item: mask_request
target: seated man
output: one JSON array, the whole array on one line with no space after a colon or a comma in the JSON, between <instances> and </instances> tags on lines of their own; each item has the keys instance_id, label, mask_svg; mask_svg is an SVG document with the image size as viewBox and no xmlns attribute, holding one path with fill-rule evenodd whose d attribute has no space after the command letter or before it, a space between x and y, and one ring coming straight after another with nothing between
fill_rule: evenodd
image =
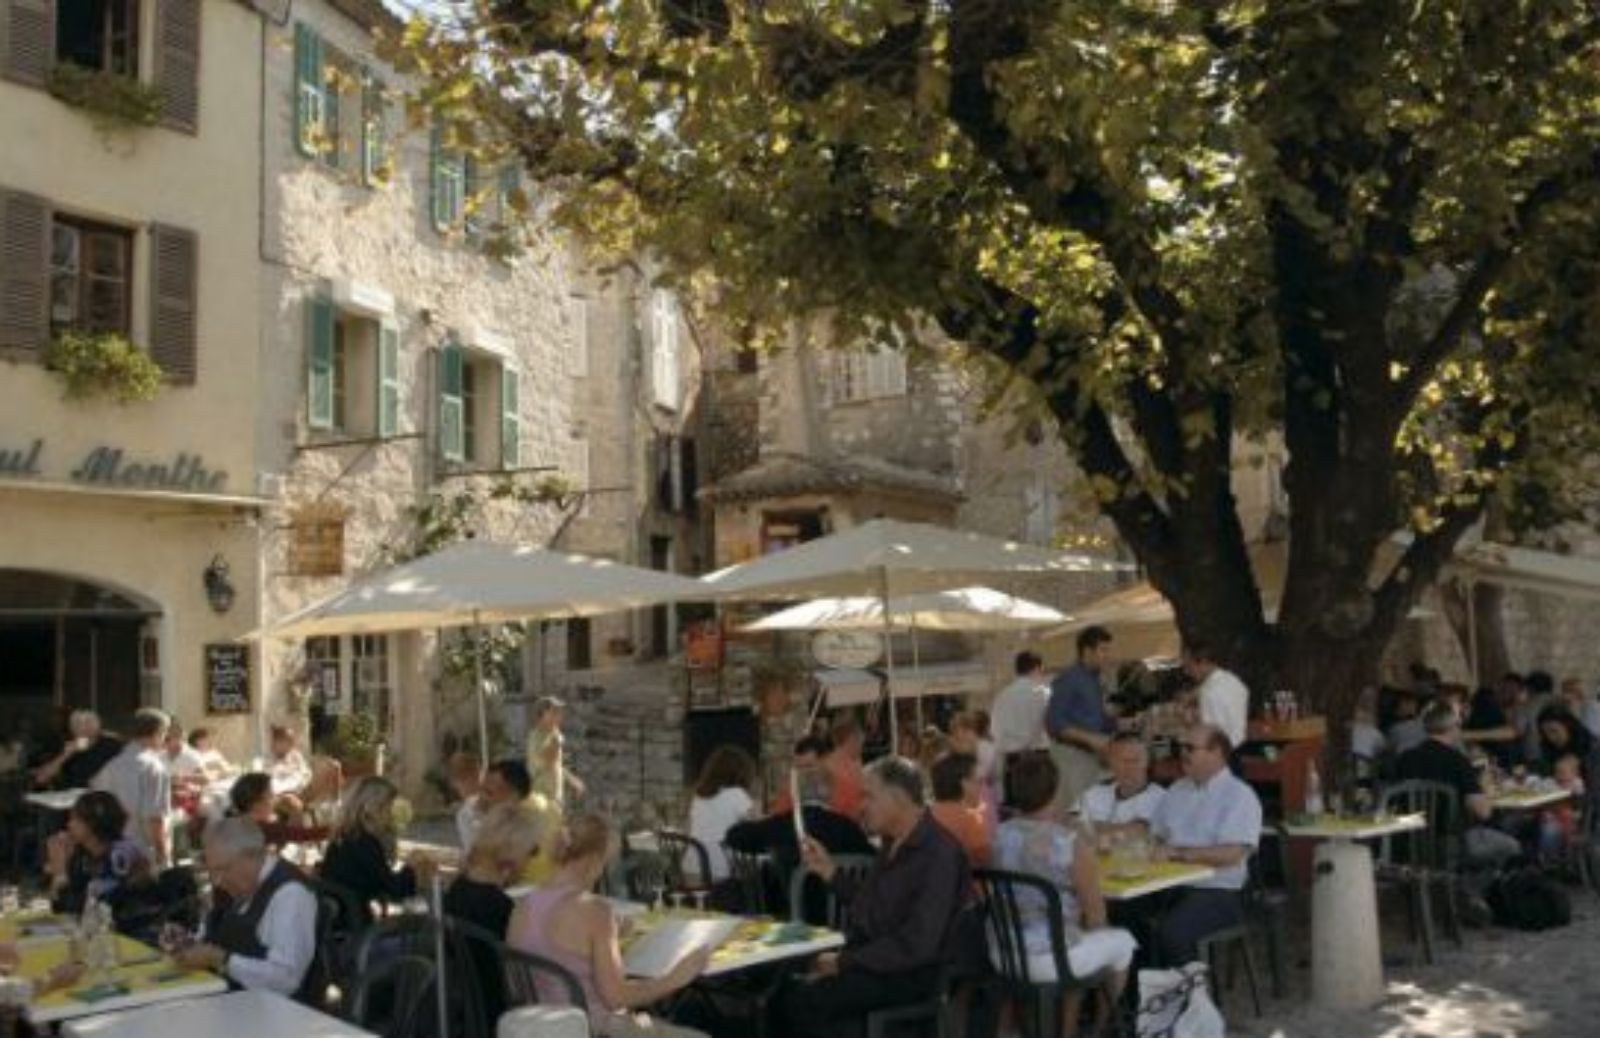
<instances>
[{"instance_id":1,"label":"seated man","mask_svg":"<svg viewBox=\"0 0 1600 1038\"><path fill-rule=\"evenodd\" d=\"M1125 832L1147 825L1166 792L1163 787L1151 781L1149 775L1149 752L1140 735L1125 731L1112 738L1107 753L1107 761L1112 773L1111 779L1091 787L1082 794L1077 806L1080 819L1091 824L1097 837Z\"/></svg>"},{"instance_id":2,"label":"seated man","mask_svg":"<svg viewBox=\"0 0 1600 1038\"><path fill-rule=\"evenodd\" d=\"M804 849L805 866L834 887L835 894L848 907L844 950L819 956L815 975L785 992L783 1012L791 1038L820 1038L835 1035L840 1024L857 1020L873 1010L911 1003L932 996L950 952L951 935L972 883L964 852L927 812L921 772L907 759L891 757L876 761L865 771L862 805L867 824L886 844L872 871L857 884L837 872L831 856L816 840L808 840Z\"/></svg>"},{"instance_id":3,"label":"seated man","mask_svg":"<svg viewBox=\"0 0 1600 1038\"><path fill-rule=\"evenodd\" d=\"M214 904L203 925L200 943L175 954L176 962L187 969L214 969L239 986L270 991L304 1000L316 993L309 990L311 967L316 951L318 902L302 872L269 853L260 827L244 817L222 819L205 827L204 864L212 879Z\"/></svg>"},{"instance_id":4,"label":"seated man","mask_svg":"<svg viewBox=\"0 0 1600 1038\"><path fill-rule=\"evenodd\" d=\"M793 747L791 766L799 775L803 781L808 774L824 769L824 760L830 755L831 745L826 739L811 734L798 740ZM774 799L772 809L775 814L781 814L793 807L788 785L784 784ZM830 800L832 787L831 771L829 773Z\"/></svg>"},{"instance_id":5,"label":"seated man","mask_svg":"<svg viewBox=\"0 0 1600 1038\"><path fill-rule=\"evenodd\" d=\"M555 871L554 860L562 829L562 816L559 808L550 800L534 791L531 772L520 759L508 758L492 764L484 774L477 793L458 810L456 822L464 856L469 854L475 845L477 831L487 813L500 804L516 804L526 807L536 819L541 834L537 853L528 859L520 882L536 886L545 882Z\"/></svg>"},{"instance_id":6,"label":"seated man","mask_svg":"<svg viewBox=\"0 0 1600 1038\"><path fill-rule=\"evenodd\" d=\"M1156 929L1156 944L1163 965L1177 967L1196 960L1198 943L1213 932L1239 924L1244 916L1240 893L1247 881L1247 861L1258 845L1262 822L1262 807L1254 790L1230 771L1228 761L1233 748L1226 735L1214 725L1199 724L1190 730L1181 746L1185 776L1170 787L1154 810L1147 827L1158 842L1157 859L1206 865L1216 870L1213 877L1185 886L1167 908Z\"/></svg>"},{"instance_id":7,"label":"seated man","mask_svg":"<svg viewBox=\"0 0 1600 1038\"><path fill-rule=\"evenodd\" d=\"M1463 850L1466 864L1471 867L1495 868L1519 854L1522 848L1515 837L1486 825L1492 814L1492 806L1482 787L1478 773L1465 753L1459 748L1462 733L1459 715L1449 702L1436 702L1425 710L1421 719L1427 737L1420 745L1400 755L1396 763L1396 774L1399 779L1437 782L1456 790L1463 810L1465 831Z\"/></svg>"}]
</instances>

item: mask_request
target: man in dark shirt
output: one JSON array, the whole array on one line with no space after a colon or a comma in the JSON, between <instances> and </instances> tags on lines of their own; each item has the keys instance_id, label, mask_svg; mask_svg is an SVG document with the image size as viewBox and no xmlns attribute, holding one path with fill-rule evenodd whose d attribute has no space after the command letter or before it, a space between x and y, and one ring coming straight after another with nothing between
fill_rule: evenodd
<instances>
[{"instance_id":1,"label":"man in dark shirt","mask_svg":"<svg viewBox=\"0 0 1600 1038\"><path fill-rule=\"evenodd\" d=\"M34 784L39 787L58 789L80 789L88 787L102 768L121 753L123 744L121 740L102 731L100 717L92 711L82 710L72 712L69 721L69 737L60 753L36 769L33 776Z\"/></svg>"},{"instance_id":2,"label":"man in dark shirt","mask_svg":"<svg viewBox=\"0 0 1600 1038\"><path fill-rule=\"evenodd\" d=\"M1099 675L1110 659L1112 636L1103 627L1091 626L1079 633L1077 640L1077 662L1052 680L1045 718L1045 730L1052 741L1051 754L1056 763L1059 775L1057 806L1062 812L1074 810L1083 793L1098 782L1102 771L1101 756L1116 725L1105 707Z\"/></svg>"},{"instance_id":3,"label":"man in dark shirt","mask_svg":"<svg viewBox=\"0 0 1600 1038\"><path fill-rule=\"evenodd\" d=\"M1492 815L1492 806L1482 787L1477 771L1459 746L1461 738L1460 719L1451 703L1440 701L1431 705L1423 712L1422 721L1428 737L1422 744L1404 753L1398 758L1396 769L1398 778L1442 783L1456 791L1462 809L1465 829L1463 849L1468 866L1496 867L1520 853L1520 846L1515 838L1486 824Z\"/></svg>"},{"instance_id":4,"label":"man in dark shirt","mask_svg":"<svg viewBox=\"0 0 1600 1038\"><path fill-rule=\"evenodd\" d=\"M833 886L836 894L847 907L844 950L819 956L814 976L788 989L782 1004L790 1038L820 1038L876 1009L912 1003L934 994L941 967L949 958L950 935L971 886L965 853L927 812L922 776L913 763L902 757L882 758L867 768L863 788L863 811L868 827L882 838L885 846L875 866L858 884L836 870L831 856L816 840L808 839L803 852L806 867Z\"/></svg>"}]
</instances>

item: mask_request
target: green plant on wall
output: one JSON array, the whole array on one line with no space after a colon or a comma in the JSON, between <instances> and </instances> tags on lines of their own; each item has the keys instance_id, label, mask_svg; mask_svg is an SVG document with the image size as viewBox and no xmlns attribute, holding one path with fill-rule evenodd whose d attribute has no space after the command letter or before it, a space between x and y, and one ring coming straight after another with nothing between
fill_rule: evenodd
<instances>
[{"instance_id":1,"label":"green plant on wall","mask_svg":"<svg viewBox=\"0 0 1600 1038\"><path fill-rule=\"evenodd\" d=\"M553 504L564 510L577 500L581 490L563 475L545 475L530 485L521 484L509 476L499 479L483 493L475 490L430 494L405 510L413 529L402 543L384 545L384 556L392 562L405 562L430 554L459 541L473 538L479 533L485 504L491 501L513 501L522 505Z\"/></svg>"},{"instance_id":2,"label":"green plant on wall","mask_svg":"<svg viewBox=\"0 0 1600 1038\"><path fill-rule=\"evenodd\" d=\"M107 398L123 404L151 400L158 394L163 382L162 370L148 354L123 336L112 333L65 332L53 340L46 354L46 367L63 383L65 399L72 400Z\"/></svg>"},{"instance_id":3,"label":"green plant on wall","mask_svg":"<svg viewBox=\"0 0 1600 1038\"><path fill-rule=\"evenodd\" d=\"M380 745L385 741L375 717L371 714L355 712L342 715L338 718L333 731L323 742L322 751L345 764L370 766L375 763Z\"/></svg>"},{"instance_id":4,"label":"green plant on wall","mask_svg":"<svg viewBox=\"0 0 1600 1038\"><path fill-rule=\"evenodd\" d=\"M65 103L86 110L100 131L108 132L153 126L160 121L163 105L163 95L159 89L130 76L102 70L89 69L67 62L60 62L52 70L48 86L50 92Z\"/></svg>"}]
</instances>

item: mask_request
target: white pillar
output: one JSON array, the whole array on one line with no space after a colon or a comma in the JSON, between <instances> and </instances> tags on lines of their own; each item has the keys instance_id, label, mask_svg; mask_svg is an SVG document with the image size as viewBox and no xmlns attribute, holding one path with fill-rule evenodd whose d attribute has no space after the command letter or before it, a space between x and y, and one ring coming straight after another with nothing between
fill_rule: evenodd
<instances>
[{"instance_id":1,"label":"white pillar","mask_svg":"<svg viewBox=\"0 0 1600 1038\"><path fill-rule=\"evenodd\" d=\"M1312 949L1313 999L1319 1006L1339 1010L1367 1009L1383 1000L1384 988L1372 855L1365 845L1347 841L1330 840L1319 843L1315 855L1312 912L1313 916Z\"/></svg>"}]
</instances>

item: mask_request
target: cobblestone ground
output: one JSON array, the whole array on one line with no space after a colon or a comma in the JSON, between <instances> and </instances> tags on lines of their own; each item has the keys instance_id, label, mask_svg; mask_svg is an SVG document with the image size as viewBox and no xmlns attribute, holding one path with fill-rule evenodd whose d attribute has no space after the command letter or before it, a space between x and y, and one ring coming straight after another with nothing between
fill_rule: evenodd
<instances>
[{"instance_id":1,"label":"cobblestone ground","mask_svg":"<svg viewBox=\"0 0 1600 1038\"><path fill-rule=\"evenodd\" d=\"M1259 1022L1248 1015L1248 997L1241 983L1225 1002L1230 1018L1230 1033L1258 1038L1593 1038L1600 1035L1600 900L1574 890L1574 922L1568 927L1538 934L1495 929L1467 931L1464 950L1443 941L1443 950L1434 966L1389 968L1387 999L1368 1012L1331 1014L1312 1008L1304 990L1292 992L1296 997L1264 1006L1265 1016ZM1390 954L1410 952L1402 937L1385 941ZM1309 982L1306 970L1294 974L1302 988Z\"/></svg>"}]
</instances>

